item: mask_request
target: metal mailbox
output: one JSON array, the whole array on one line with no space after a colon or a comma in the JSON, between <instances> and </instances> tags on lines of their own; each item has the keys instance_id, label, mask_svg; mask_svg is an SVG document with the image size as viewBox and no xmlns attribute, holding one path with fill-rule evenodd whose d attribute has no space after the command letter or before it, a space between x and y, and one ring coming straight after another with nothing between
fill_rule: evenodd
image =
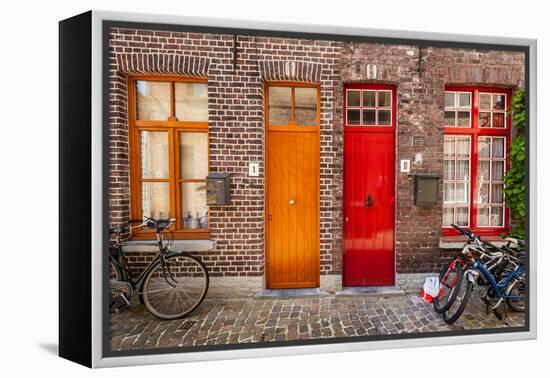
<instances>
[{"instance_id":1,"label":"metal mailbox","mask_svg":"<svg viewBox=\"0 0 550 378\"><path fill-rule=\"evenodd\" d=\"M427 174L414 174L414 204L417 206L424 206L435 205L437 201L438 186L439 178L441 178L437 175Z\"/></svg>"},{"instance_id":2,"label":"metal mailbox","mask_svg":"<svg viewBox=\"0 0 550 378\"><path fill-rule=\"evenodd\" d=\"M207 177L206 191L207 199L207 205L211 206L228 205L230 204L230 173L210 173Z\"/></svg>"}]
</instances>

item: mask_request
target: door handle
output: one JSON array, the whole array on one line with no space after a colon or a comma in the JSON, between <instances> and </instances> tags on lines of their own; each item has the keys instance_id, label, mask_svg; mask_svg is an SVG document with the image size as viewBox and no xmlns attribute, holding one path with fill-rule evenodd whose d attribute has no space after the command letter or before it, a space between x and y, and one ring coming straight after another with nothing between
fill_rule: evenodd
<instances>
[{"instance_id":1,"label":"door handle","mask_svg":"<svg viewBox=\"0 0 550 378\"><path fill-rule=\"evenodd\" d=\"M296 204L295 203L295 201L296 200L293 199L289 200L289 204L292 205Z\"/></svg>"},{"instance_id":2,"label":"door handle","mask_svg":"<svg viewBox=\"0 0 550 378\"><path fill-rule=\"evenodd\" d=\"M365 207L368 208L372 207L374 202L371 194L370 193L365 201Z\"/></svg>"}]
</instances>

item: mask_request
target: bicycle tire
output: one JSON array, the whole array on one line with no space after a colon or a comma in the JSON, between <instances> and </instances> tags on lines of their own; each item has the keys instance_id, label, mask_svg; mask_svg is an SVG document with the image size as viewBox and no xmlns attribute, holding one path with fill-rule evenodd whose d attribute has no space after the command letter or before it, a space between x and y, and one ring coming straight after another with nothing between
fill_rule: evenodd
<instances>
[{"instance_id":1,"label":"bicycle tire","mask_svg":"<svg viewBox=\"0 0 550 378\"><path fill-rule=\"evenodd\" d=\"M462 281L463 272L462 267L460 263L454 262L453 270L456 271L456 276L453 284L451 283L452 287L445 285L445 281L451 276L446 274L453 264L452 261L448 266L444 267L440 273L439 277L440 287L440 294L442 289L443 291L442 285L449 287L450 293L448 297L441 297L441 295L439 294L433 298L434 310L438 313L444 313L452 305L458 294ZM445 302L441 299L446 298Z\"/></svg>"},{"instance_id":2,"label":"bicycle tire","mask_svg":"<svg viewBox=\"0 0 550 378\"><path fill-rule=\"evenodd\" d=\"M525 297L523 299L511 298L507 298L506 301L508 305L513 311L520 312L525 312ZM525 282L523 280L519 280L512 284L511 288L507 291L507 295L521 295L525 296ZM514 294L514 290L519 290L519 294ZM517 302L513 301L517 299Z\"/></svg>"},{"instance_id":3,"label":"bicycle tire","mask_svg":"<svg viewBox=\"0 0 550 378\"><path fill-rule=\"evenodd\" d=\"M464 311L472 293L473 289L473 284L468 278L467 270L463 275L463 280L466 280L466 284L464 287L464 281L461 285L461 288L465 288L461 295L459 295L460 289L457 293L455 300L451 305L447 311L443 313L443 319L447 324L451 325L457 321ZM459 302L457 305L457 301Z\"/></svg>"},{"instance_id":4,"label":"bicycle tire","mask_svg":"<svg viewBox=\"0 0 550 378\"><path fill-rule=\"evenodd\" d=\"M113 279L119 281L123 281L123 275L121 270L119 266L113 262L113 258L111 256L109 259L109 279Z\"/></svg>"},{"instance_id":5,"label":"bicycle tire","mask_svg":"<svg viewBox=\"0 0 550 378\"><path fill-rule=\"evenodd\" d=\"M159 260L149 271L144 280L141 292L143 299L143 303L150 313L161 319L170 320L184 317L188 315L192 312L201 304L205 297L209 286L209 276L206 268L200 259L186 253L182 253L165 258L165 274L163 271L161 262Z\"/></svg>"}]
</instances>

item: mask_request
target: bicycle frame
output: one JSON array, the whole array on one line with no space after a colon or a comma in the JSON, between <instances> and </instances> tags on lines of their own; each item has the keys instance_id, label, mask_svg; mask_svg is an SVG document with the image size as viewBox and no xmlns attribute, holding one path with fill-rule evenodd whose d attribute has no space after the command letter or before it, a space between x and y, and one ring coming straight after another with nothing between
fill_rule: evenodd
<instances>
[{"instance_id":1,"label":"bicycle frame","mask_svg":"<svg viewBox=\"0 0 550 378\"><path fill-rule=\"evenodd\" d=\"M473 265L473 268L478 270L482 274L489 284L499 299L514 298L524 298L524 296L514 296L508 295L507 289L508 289L511 282L525 272L525 268L520 265L515 266L514 270L504 278L498 282L493 275L482 262L478 259L476 259Z\"/></svg>"}]
</instances>

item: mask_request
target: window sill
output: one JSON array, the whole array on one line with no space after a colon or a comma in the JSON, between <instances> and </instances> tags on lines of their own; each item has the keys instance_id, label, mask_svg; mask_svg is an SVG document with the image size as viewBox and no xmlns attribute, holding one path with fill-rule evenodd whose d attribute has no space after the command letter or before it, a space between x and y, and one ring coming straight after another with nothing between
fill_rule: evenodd
<instances>
[{"instance_id":1,"label":"window sill","mask_svg":"<svg viewBox=\"0 0 550 378\"><path fill-rule=\"evenodd\" d=\"M215 241L206 239L198 239L194 240L174 240L171 250L173 251L196 252L206 252L214 250L216 246ZM158 252L158 244L156 240L131 240L123 243L122 248L124 252Z\"/></svg>"},{"instance_id":2,"label":"window sill","mask_svg":"<svg viewBox=\"0 0 550 378\"><path fill-rule=\"evenodd\" d=\"M467 241L466 237L462 236L442 236L439 241L439 249L462 249ZM506 244L503 238L499 236L480 236L482 240L490 242L496 246L500 247Z\"/></svg>"}]
</instances>

